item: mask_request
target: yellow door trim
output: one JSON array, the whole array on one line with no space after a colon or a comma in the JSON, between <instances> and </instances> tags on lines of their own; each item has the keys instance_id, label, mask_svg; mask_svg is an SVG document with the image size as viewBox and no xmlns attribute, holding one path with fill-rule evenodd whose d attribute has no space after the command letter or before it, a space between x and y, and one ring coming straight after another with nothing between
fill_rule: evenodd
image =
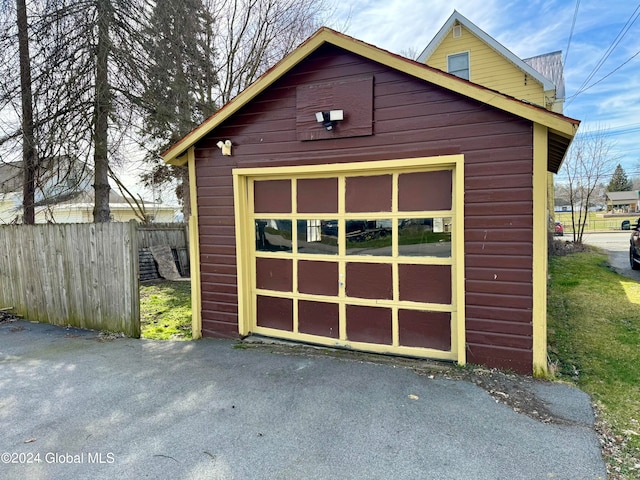
<instances>
[{"instance_id":1,"label":"yellow door trim","mask_svg":"<svg viewBox=\"0 0 640 480\"><path fill-rule=\"evenodd\" d=\"M192 327L192 339L198 339L202 337L201 292L200 261L199 235L198 220L198 209L195 158L195 147L190 147L187 152L187 159L189 179L189 189L191 212L189 219L190 263L191 289Z\"/></svg>"},{"instance_id":2,"label":"yellow door trim","mask_svg":"<svg viewBox=\"0 0 640 480\"><path fill-rule=\"evenodd\" d=\"M256 333L332 346L340 346L367 351L454 360L461 364L466 363L465 343L464 268L464 155L449 155L443 156L329 165L252 168L238 168L233 170L238 284L239 335ZM451 259L416 259L416 263L448 264L452 266L452 307L430 305L434 311L451 311L451 350L445 351L399 346L396 321L392 334L395 346L346 341L346 328L341 320L339 340L297 333L294 309L294 332L287 332L255 325L256 296L259 292L255 289L253 280L256 274L254 256L301 259L303 255L295 254L291 257L284 257L282 253L255 252L252 181L256 180L279 179L292 179L292 213L276 216L296 220L295 196L296 179L305 178L338 177L339 193L339 213L335 216L344 227L344 219L349 216L344 213L344 177L348 175L376 175L387 173L394 175L394 180L401 173L435 170L450 169L453 173L452 209L445 214L453 218L454 226L452 234ZM397 320L397 308L419 308L420 305L397 301L383 302L392 309L393 318ZM335 298L340 307L340 316L344 319L345 298L342 290ZM334 261L341 265L346 260L343 243ZM280 296L296 299L311 297L294 291ZM404 263L394 251L392 265ZM393 211L389 216L395 218L403 215ZM295 251L296 236L292 235L293 246ZM360 303L350 298L349 303ZM446 212L438 212L438 216L443 216ZM392 223L397 229L397 220ZM345 274L341 267L339 274ZM371 300L362 301L371 304ZM293 276L297 273L294 267Z\"/></svg>"}]
</instances>

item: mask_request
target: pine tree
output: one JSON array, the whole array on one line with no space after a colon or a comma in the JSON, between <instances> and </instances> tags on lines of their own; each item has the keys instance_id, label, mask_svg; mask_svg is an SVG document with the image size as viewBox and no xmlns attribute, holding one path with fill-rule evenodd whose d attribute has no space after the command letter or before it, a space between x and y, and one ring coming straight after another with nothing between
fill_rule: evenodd
<instances>
[{"instance_id":1,"label":"pine tree","mask_svg":"<svg viewBox=\"0 0 640 480\"><path fill-rule=\"evenodd\" d=\"M627 177L626 173L620 164L618 164L615 170L610 182L607 187L607 192L614 192L629 191L633 190L633 184L632 180Z\"/></svg>"},{"instance_id":2,"label":"pine tree","mask_svg":"<svg viewBox=\"0 0 640 480\"><path fill-rule=\"evenodd\" d=\"M142 98L144 111L143 128L143 142L148 151L147 160L154 164L152 170L141 177L146 186L156 186L168 183L175 179L179 182L176 193L183 205L184 219L189 217L188 186L188 176L185 167L168 166L159 160L160 153L188 133L217 109L211 93L217 84L214 68L214 50L210 42L213 22L200 0L166 0L157 2L153 9L145 35L144 49L149 62L145 75L145 88Z\"/></svg>"}]
</instances>

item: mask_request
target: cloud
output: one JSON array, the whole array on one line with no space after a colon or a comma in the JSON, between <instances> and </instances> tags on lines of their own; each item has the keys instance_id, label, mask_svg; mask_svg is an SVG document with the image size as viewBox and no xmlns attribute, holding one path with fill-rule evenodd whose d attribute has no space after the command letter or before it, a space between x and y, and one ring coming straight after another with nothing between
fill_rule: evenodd
<instances>
[{"instance_id":1,"label":"cloud","mask_svg":"<svg viewBox=\"0 0 640 480\"><path fill-rule=\"evenodd\" d=\"M395 53L411 50L422 51L453 12L454 8L450 1L431 1L415 2L415 0L393 0L385 1L363 0L357 0L338 10L339 15L350 15L349 25L345 32L349 35ZM474 22L479 22L490 27L496 23L493 13L497 11L497 0L468 0L457 10L462 14Z\"/></svg>"}]
</instances>

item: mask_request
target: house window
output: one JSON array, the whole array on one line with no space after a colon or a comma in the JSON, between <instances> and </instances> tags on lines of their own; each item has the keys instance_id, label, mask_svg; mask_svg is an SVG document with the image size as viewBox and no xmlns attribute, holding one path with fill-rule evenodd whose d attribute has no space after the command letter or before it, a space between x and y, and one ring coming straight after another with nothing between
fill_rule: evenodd
<instances>
[{"instance_id":1,"label":"house window","mask_svg":"<svg viewBox=\"0 0 640 480\"><path fill-rule=\"evenodd\" d=\"M470 79L469 72L469 52L460 53L447 56L447 62L448 72L461 78L468 80Z\"/></svg>"}]
</instances>

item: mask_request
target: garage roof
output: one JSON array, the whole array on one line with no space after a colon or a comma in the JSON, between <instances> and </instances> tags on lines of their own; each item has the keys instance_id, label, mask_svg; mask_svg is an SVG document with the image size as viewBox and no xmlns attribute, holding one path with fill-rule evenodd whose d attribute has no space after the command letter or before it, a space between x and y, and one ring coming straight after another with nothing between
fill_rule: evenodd
<instances>
[{"instance_id":1,"label":"garage roof","mask_svg":"<svg viewBox=\"0 0 640 480\"><path fill-rule=\"evenodd\" d=\"M184 155L188 149L211 132L223 122L324 44L331 44L355 54L481 102L539 124L548 127L548 171L557 172L579 125L579 121L522 101L449 74L421 63L400 56L340 33L326 27L322 27L295 50L266 72L253 83L200 125L164 152L162 156L165 161L172 164L181 165L187 163Z\"/></svg>"}]
</instances>

